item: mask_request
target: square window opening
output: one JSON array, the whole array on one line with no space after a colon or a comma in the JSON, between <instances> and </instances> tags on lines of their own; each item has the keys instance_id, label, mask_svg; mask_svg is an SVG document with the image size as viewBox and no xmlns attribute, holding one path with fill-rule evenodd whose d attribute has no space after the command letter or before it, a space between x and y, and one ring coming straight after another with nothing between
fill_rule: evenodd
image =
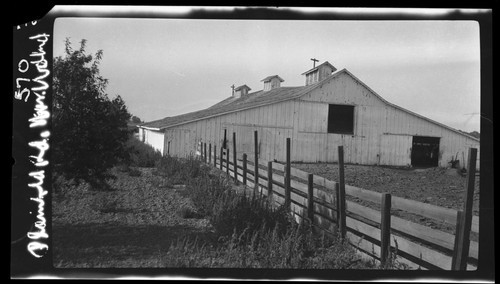
<instances>
[{"instance_id":1,"label":"square window opening","mask_svg":"<svg viewBox=\"0 0 500 284\"><path fill-rule=\"evenodd\" d=\"M346 105L340 105L330 104L328 114L328 133L347 134L354 134L354 106Z\"/></svg>"}]
</instances>

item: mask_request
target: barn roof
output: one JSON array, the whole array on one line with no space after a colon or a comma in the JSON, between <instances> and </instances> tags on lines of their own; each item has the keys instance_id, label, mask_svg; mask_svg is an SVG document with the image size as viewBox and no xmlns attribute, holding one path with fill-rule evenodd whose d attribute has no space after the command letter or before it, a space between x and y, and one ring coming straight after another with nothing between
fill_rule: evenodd
<instances>
[{"instance_id":1,"label":"barn roof","mask_svg":"<svg viewBox=\"0 0 500 284\"><path fill-rule=\"evenodd\" d=\"M387 101L383 98L345 68L334 73L321 81L308 86L292 87L280 87L267 91L260 90L237 98L231 96L212 106L202 110L171 117L167 117L162 119L144 123L139 125L139 127L155 130L160 130L196 121L247 109L263 106L285 101L299 98L341 74L346 73L363 86L384 103L388 105L442 127L479 142L480 140L468 134L413 112Z\"/></svg>"},{"instance_id":2,"label":"barn roof","mask_svg":"<svg viewBox=\"0 0 500 284\"><path fill-rule=\"evenodd\" d=\"M206 109L166 118L145 123L140 125L141 127L159 130L211 117L229 113L245 109L252 108L284 101L294 99L299 97L313 89L315 85L304 87L280 87L265 92L261 90L236 98L232 96Z\"/></svg>"}]
</instances>

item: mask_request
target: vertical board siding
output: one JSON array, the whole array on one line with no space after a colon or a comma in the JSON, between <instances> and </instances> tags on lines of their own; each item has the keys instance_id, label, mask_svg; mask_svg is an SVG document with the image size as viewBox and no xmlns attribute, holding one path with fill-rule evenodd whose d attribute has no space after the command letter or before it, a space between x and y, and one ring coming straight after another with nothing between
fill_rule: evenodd
<instances>
[{"instance_id":1,"label":"vertical board siding","mask_svg":"<svg viewBox=\"0 0 500 284\"><path fill-rule=\"evenodd\" d=\"M393 106L385 103L347 74L344 73L331 80L323 86L302 97L300 110L301 114L298 130L304 132L310 132L327 131L316 127L320 125L326 127L327 123L317 118L318 111L309 105L313 103L336 104L349 104L355 106L355 132L353 136L331 134L327 134L326 144L331 147L332 143L341 144L336 141L340 137L346 148L346 163L377 164L380 156L381 164L394 165L407 165L411 163L412 136L428 136L440 138L440 153L439 166L447 166L452 157L459 153L458 159L462 160L462 152L466 153L469 147L479 148L479 142ZM333 151L328 151L328 146L322 145L324 150L331 153L326 154L327 161L335 162ZM317 158L307 158L305 152L301 156L305 162L313 162ZM308 112L315 112L310 119L316 119L308 123ZM311 155L317 154L314 150L308 148L307 152ZM386 135L396 135L392 138L385 137ZM467 163L467 157L465 157L464 165ZM330 137L334 135L338 137Z\"/></svg>"},{"instance_id":2,"label":"vertical board siding","mask_svg":"<svg viewBox=\"0 0 500 284\"><path fill-rule=\"evenodd\" d=\"M168 139L172 139L171 146L171 153L177 156L184 156L183 151L187 151L189 147L175 147L176 151L172 152L175 141L186 140L188 136L183 136L179 129L192 129L189 139L206 143L218 144L219 148L222 144L224 129L227 129L227 133L228 145L232 145L232 133L236 131L237 137L237 147L239 155L244 152L252 156L254 147L253 138L253 131L257 130L259 133L259 153L261 158L269 160L283 160L285 147L284 146L286 139L294 134L293 128L294 122L299 118L294 118L296 106L294 101L270 105L206 119L167 129L165 137L165 144Z\"/></svg>"}]
</instances>

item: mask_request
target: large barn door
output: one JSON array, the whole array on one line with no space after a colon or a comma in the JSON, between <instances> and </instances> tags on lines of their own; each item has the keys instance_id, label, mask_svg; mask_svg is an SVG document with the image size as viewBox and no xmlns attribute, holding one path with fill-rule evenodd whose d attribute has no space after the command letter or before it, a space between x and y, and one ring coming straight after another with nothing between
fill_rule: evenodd
<instances>
[{"instance_id":1,"label":"large barn door","mask_svg":"<svg viewBox=\"0 0 500 284\"><path fill-rule=\"evenodd\" d=\"M439 144L441 138L437 137L413 136L411 156L411 165L415 167L438 167L439 148Z\"/></svg>"}]
</instances>

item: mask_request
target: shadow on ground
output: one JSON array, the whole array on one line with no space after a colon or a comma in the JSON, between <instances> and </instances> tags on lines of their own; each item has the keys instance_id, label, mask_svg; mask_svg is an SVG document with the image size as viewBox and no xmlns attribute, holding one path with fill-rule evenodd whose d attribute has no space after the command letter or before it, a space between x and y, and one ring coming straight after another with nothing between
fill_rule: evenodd
<instances>
[{"instance_id":1,"label":"shadow on ground","mask_svg":"<svg viewBox=\"0 0 500 284\"><path fill-rule=\"evenodd\" d=\"M203 243L209 243L215 241L212 233L185 225L165 226L152 225L130 226L115 224L97 223L81 225L53 225L53 235L54 267L162 267L162 258L167 252L172 242L185 238L193 239L197 238Z\"/></svg>"}]
</instances>

